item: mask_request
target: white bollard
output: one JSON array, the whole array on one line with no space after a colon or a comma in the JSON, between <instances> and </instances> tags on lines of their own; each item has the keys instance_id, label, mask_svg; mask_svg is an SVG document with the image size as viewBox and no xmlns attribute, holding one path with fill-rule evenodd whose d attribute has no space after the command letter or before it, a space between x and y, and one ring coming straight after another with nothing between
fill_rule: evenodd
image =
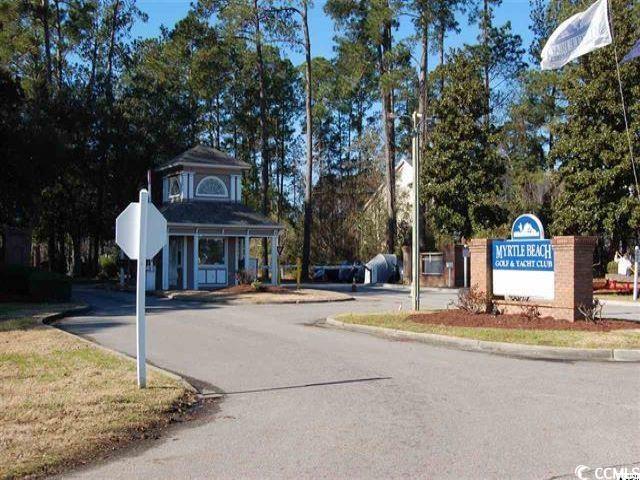
<instances>
[{"instance_id":1,"label":"white bollard","mask_svg":"<svg viewBox=\"0 0 640 480\"><path fill-rule=\"evenodd\" d=\"M638 259L640 252L640 248L639 246L635 246L634 251L634 271L633 294L633 300L637 302L638 296L638 269L639 259Z\"/></svg>"},{"instance_id":2,"label":"white bollard","mask_svg":"<svg viewBox=\"0 0 640 480\"><path fill-rule=\"evenodd\" d=\"M465 254L464 259L464 288L468 288L468 263L469 259L468 255Z\"/></svg>"},{"instance_id":3,"label":"white bollard","mask_svg":"<svg viewBox=\"0 0 640 480\"><path fill-rule=\"evenodd\" d=\"M137 347L137 376L139 388L146 388L146 339L145 324L146 266L147 224L148 192L143 188L139 194L139 221L138 225L139 233L138 244L137 273L136 298L136 325Z\"/></svg>"}]
</instances>

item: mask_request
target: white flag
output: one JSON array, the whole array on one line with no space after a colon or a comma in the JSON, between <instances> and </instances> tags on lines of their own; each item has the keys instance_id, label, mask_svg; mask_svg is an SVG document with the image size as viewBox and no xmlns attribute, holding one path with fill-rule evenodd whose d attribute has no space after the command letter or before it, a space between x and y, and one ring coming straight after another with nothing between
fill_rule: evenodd
<instances>
[{"instance_id":1,"label":"white flag","mask_svg":"<svg viewBox=\"0 0 640 480\"><path fill-rule=\"evenodd\" d=\"M609 45L612 41L612 37L610 29L608 15L607 0L598 0L586 10L574 15L565 21L553 32L542 51L541 69L546 70L560 68L572 60L603 46Z\"/></svg>"},{"instance_id":2,"label":"white flag","mask_svg":"<svg viewBox=\"0 0 640 480\"><path fill-rule=\"evenodd\" d=\"M640 57L640 38L635 44L631 50L625 56L620 63L625 63L635 58Z\"/></svg>"}]
</instances>

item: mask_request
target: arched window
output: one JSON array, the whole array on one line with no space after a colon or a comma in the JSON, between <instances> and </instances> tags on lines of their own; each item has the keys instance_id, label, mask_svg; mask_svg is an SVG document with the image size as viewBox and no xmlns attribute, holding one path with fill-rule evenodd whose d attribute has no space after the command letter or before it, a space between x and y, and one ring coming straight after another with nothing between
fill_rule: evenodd
<instances>
[{"instance_id":1,"label":"arched window","mask_svg":"<svg viewBox=\"0 0 640 480\"><path fill-rule=\"evenodd\" d=\"M201 180L198 185L196 189L196 196L215 197L228 197L228 191L226 186L223 181L219 178L215 176L208 176Z\"/></svg>"}]
</instances>

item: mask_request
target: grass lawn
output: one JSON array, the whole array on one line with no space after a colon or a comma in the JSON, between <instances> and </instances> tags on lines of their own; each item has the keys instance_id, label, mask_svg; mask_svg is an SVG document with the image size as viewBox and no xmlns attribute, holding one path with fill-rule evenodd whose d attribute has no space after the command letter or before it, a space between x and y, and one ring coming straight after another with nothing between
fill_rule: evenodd
<instances>
[{"instance_id":1,"label":"grass lawn","mask_svg":"<svg viewBox=\"0 0 640 480\"><path fill-rule=\"evenodd\" d=\"M615 330L608 332L571 331L567 330L537 330L465 327L425 324L408 320L409 313L389 313L387 314L345 314L337 316L337 320L347 323L380 327L414 332L438 334L489 341L565 347L586 348L616 348L633 349L640 348L640 323L637 330ZM432 314L437 315L437 311Z\"/></svg>"},{"instance_id":2,"label":"grass lawn","mask_svg":"<svg viewBox=\"0 0 640 480\"><path fill-rule=\"evenodd\" d=\"M155 371L148 371L148 390L138 390L136 383L135 362L103 350L56 329L41 325L31 316L18 316L0 321L0 478L13 478L27 476L39 476L61 471L74 465L86 463L106 452L133 439L142 437L151 430L167 424L172 416L192 403L195 399L178 380Z\"/></svg>"}]
</instances>

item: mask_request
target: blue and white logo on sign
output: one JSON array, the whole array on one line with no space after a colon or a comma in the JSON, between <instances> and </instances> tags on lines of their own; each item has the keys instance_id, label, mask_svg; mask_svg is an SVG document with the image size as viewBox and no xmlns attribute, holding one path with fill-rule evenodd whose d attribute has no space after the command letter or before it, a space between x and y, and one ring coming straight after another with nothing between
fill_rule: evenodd
<instances>
[{"instance_id":1,"label":"blue and white logo on sign","mask_svg":"<svg viewBox=\"0 0 640 480\"><path fill-rule=\"evenodd\" d=\"M514 222L512 226L511 235L513 240L540 240L544 239L544 229L541 222L538 217L532 214L522 214Z\"/></svg>"}]
</instances>

